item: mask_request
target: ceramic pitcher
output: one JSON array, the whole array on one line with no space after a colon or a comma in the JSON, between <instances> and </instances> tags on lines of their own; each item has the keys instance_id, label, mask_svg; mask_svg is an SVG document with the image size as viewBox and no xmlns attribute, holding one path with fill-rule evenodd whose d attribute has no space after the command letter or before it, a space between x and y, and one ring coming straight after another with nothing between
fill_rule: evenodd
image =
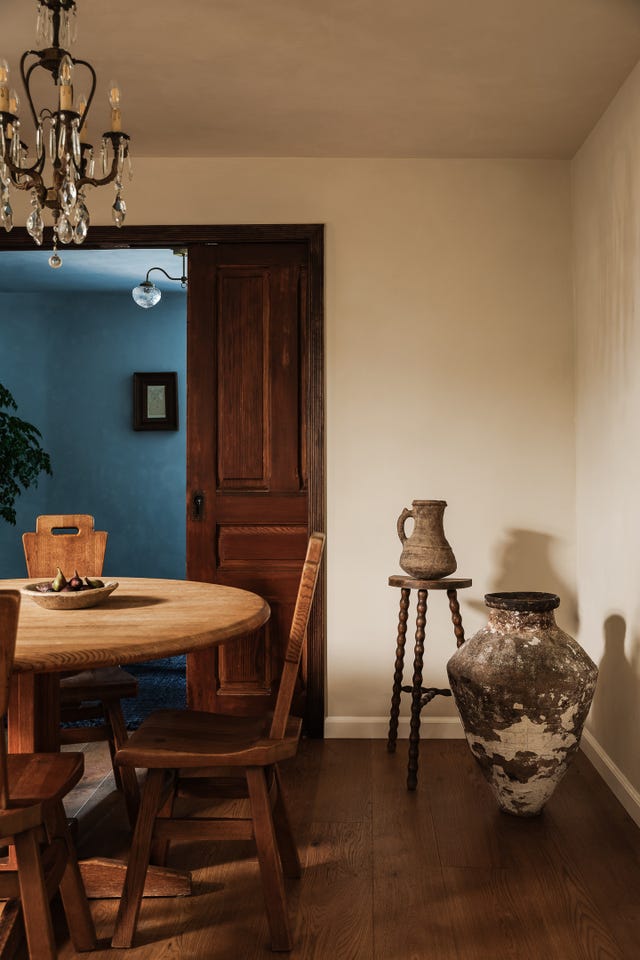
<instances>
[{"instance_id":1,"label":"ceramic pitcher","mask_svg":"<svg viewBox=\"0 0 640 960\"><path fill-rule=\"evenodd\" d=\"M413 500L411 509L404 508L397 521L398 535L403 545L400 561L401 568L413 577L425 580L440 579L455 572L457 565L453 552L444 534L443 517L447 502L440 500ZM405 532L405 523L408 518L414 519L414 529L408 538Z\"/></svg>"}]
</instances>

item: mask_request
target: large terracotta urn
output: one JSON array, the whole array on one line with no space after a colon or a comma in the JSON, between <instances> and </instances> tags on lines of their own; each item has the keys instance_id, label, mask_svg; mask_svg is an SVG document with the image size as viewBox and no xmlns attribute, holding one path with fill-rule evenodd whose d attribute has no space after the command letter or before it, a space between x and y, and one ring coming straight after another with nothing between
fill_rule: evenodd
<instances>
[{"instance_id":1,"label":"large terracotta urn","mask_svg":"<svg viewBox=\"0 0 640 960\"><path fill-rule=\"evenodd\" d=\"M548 593L489 593L484 598L490 614L487 625L461 646L451 658L447 666L452 692L461 717L468 743L503 811L520 816L532 816L539 813L564 775L577 749L596 686L598 668L578 643L556 625L554 611L560 602L556 595Z\"/></svg>"},{"instance_id":2,"label":"large terracotta urn","mask_svg":"<svg viewBox=\"0 0 640 960\"><path fill-rule=\"evenodd\" d=\"M411 509L404 508L397 521L397 531L403 547L400 559L400 567L415 579L430 580L440 579L455 572L457 565L453 552L445 536L443 518L447 502L440 500L413 500ZM413 518L414 524L411 534L407 537L405 530L405 523L408 518Z\"/></svg>"}]
</instances>

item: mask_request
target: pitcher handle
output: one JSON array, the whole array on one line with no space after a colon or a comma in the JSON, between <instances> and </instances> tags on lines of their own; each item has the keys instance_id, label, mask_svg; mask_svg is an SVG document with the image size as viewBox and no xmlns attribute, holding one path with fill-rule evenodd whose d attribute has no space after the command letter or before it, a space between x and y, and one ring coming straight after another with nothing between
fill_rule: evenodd
<instances>
[{"instance_id":1,"label":"pitcher handle","mask_svg":"<svg viewBox=\"0 0 640 960\"><path fill-rule=\"evenodd\" d=\"M413 511L406 508L404 508L397 521L397 530L399 538L403 545L407 539L405 531L405 525L406 519L413 516Z\"/></svg>"}]
</instances>

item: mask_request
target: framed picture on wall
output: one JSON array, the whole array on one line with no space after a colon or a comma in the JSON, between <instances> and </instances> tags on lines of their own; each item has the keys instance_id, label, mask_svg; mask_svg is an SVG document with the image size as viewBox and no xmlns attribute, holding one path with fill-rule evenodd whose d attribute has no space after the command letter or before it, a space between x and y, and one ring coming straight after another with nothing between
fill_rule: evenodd
<instances>
[{"instance_id":1,"label":"framed picture on wall","mask_svg":"<svg viewBox=\"0 0 640 960\"><path fill-rule=\"evenodd\" d=\"M178 430L177 372L158 372L154 373L136 372L133 375L133 430Z\"/></svg>"}]
</instances>

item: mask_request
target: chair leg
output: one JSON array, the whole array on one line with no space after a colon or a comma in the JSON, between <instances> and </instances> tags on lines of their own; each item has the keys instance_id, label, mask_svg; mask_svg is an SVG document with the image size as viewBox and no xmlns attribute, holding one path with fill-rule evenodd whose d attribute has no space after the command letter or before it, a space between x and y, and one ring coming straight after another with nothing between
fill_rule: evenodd
<instances>
[{"instance_id":1,"label":"chair leg","mask_svg":"<svg viewBox=\"0 0 640 960\"><path fill-rule=\"evenodd\" d=\"M128 948L132 946L137 924L150 855L155 819L159 808L164 778L164 770L149 770L143 789L138 818L133 835L128 864L113 937L111 943L112 947L121 948Z\"/></svg>"},{"instance_id":2,"label":"chair leg","mask_svg":"<svg viewBox=\"0 0 640 960\"><path fill-rule=\"evenodd\" d=\"M255 840L271 937L271 946L274 951L288 951L292 949L292 943L289 925L283 871L277 844L265 772L264 768L249 767L246 771L248 789L251 806Z\"/></svg>"},{"instance_id":3,"label":"chair leg","mask_svg":"<svg viewBox=\"0 0 640 960\"><path fill-rule=\"evenodd\" d=\"M56 960L57 954L48 897L40 853L35 831L29 830L14 837L20 892L20 897L24 920L29 956L38 960Z\"/></svg>"},{"instance_id":4,"label":"chair leg","mask_svg":"<svg viewBox=\"0 0 640 960\"><path fill-rule=\"evenodd\" d=\"M277 842L284 874L288 878L301 878L302 870L297 847L291 827L279 769L277 763L273 768L275 795L275 800L272 813Z\"/></svg>"},{"instance_id":5,"label":"chair leg","mask_svg":"<svg viewBox=\"0 0 640 960\"><path fill-rule=\"evenodd\" d=\"M157 839L152 842L150 854L150 862L157 866L165 866L168 855L170 844L170 839ZM178 782L175 776L172 788L168 794L166 799L160 808L157 815L157 819L169 819L172 817L177 791Z\"/></svg>"},{"instance_id":6,"label":"chair leg","mask_svg":"<svg viewBox=\"0 0 640 960\"><path fill-rule=\"evenodd\" d=\"M50 841L60 837L65 846L67 862L60 884L60 891L67 923L74 948L77 952L94 950L96 946L96 933L78 863L75 849L62 803L59 801L49 807L45 815L48 836Z\"/></svg>"},{"instance_id":7,"label":"chair leg","mask_svg":"<svg viewBox=\"0 0 640 960\"><path fill-rule=\"evenodd\" d=\"M119 767L113 766L117 785L123 791L129 822L132 830L135 826L140 802L140 793L135 768L125 766ZM113 760L114 749L118 751L127 741L126 726L120 700L104 701L104 707L107 720L113 736L113 746L110 740L110 748Z\"/></svg>"}]
</instances>

